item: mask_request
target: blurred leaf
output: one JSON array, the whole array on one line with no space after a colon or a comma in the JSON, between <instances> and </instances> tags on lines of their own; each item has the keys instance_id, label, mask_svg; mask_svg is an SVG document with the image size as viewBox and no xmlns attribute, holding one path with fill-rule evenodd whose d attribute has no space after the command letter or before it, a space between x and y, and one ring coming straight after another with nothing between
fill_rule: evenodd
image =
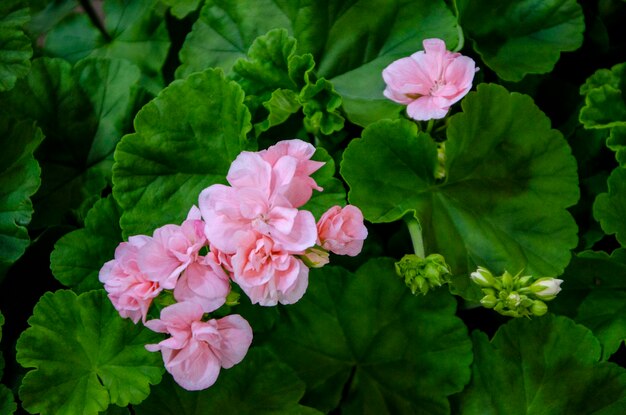
<instances>
[{"instance_id":1,"label":"blurred leaf","mask_svg":"<svg viewBox=\"0 0 626 415\"><path fill-rule=\"evenodd\" d=\"M14 399L13 392L4 385L0 383L0 414L5 415L12 415L17 409L17 405Z\"/></svg>"},{"instance_id":2,"label":"blurred leaf","mask_svg":"<svg viewBox=\"0 0 626 415\"><path fill-rule=\"evenodd\" d=\"M12 89L17 79L26 75L30 68L30 59L33 53L30 40L24 31L24 27L30 20L29 8L23 8L19 1L13 0L3 0L0 4L0 92Z\"/></svg>"},{"instance_id":3,"label":"blurred leaf","mask_svg":"<svg viewBox=\"0 0 626 415\"><path fill-rule=\"evenodd\" d=\"M380 414L449 413L447 396L461 390L469 379L470 347L465 326L455 315L456 303L446 290L438 290L424 297L413 297L396 275L392 259L373 259L360 268L355 275L335 266L312 270L307 293L298 303L285 308L285 316L270 339L271 346L282 360L288 363L307 384L307 389L303 402L325 412L332 410L342 402L340 410L345 414L375 413Z\"/></svg>"},{"instance_id":4,"label":"blurred leaf","mask_svg":"<svg viewBox=\"0 0 626 415\"><path fill-rule=\"evenodd\" d=\"M104 263L112 259L116 248L122 240L121 229L119 223L121 212L112 196L107 198L99 200L89 212L85 221L85 227L67 234L58 240L50 257L50 267L55 277L64 285L70 287L78 293L103 287L98 278L100 269Z\"/></svg>"},{"instance_id":5,"label":"blurred leaf","mask_svg":"<svg viewBox=\"0 0 626 415\"><path fill-rule=\"evenodd\" d=\"M152 234L154 229L165 224L182 222L193 204L197 204L199 193L205 188L216 183L225 183L225 177L232 160L249 145L245 135L250 128L250 115L243 103L244 93L236 83L225 79L220 70L208 70L189 77L183 81L175 81L162 91L159 96L143 107L135 119L135 133L125 136L117 147L113 172L113 193L123 212L120 223L125 236L140 234Z\"/></svg>"},{"instance_id":6,"label":"blurred leaf","mask_svg":"<svg viewBox=\"0 0 626 415\"><path fill-rule=\"evenodd\" d=\"M29 244L30 240L26 227L29 223L33 213L33 209L30 197L36 192L41 183L40 176L41 171L33 153L43 139L42 131L29 121L17 121L3 112L0 115L0 135L3 149L0 155L0 282L8 267L22 255Z\"/></svg>"},{"instance_id":7,"label":"blurred leaf","mask_svg":"<svg viewBox=\"0 0 626 415\"><path fill-rule=\"evenodd\" d=\"M605 233L609 235L614 234L622 246L626 246L626 218L623 213L626 212L626 168L622 167L617 167L611 174L608 180L608 193L602 193L596 199L593 206L593 212L594 216L600 223Z\"/></svg>"},{"instance_id":8,"label":"blurred leaf","mask_svg":"<svg viewBox=\"0 0 626 415\"><path fill-rule=\"evenodd\" d=\"M616 153L615 155L618 162L621 166L626 166L626 125L624 126L616 126L610 129L610 135L607 140L606 144L610 149Z\"/></svg>"},{"instance_id":9,"label":"blurred leaf","mask_svg":"<svg viewBox=\"0 0 626 415\"><path fill-rule=\"evenodd\" d=\"M33 315L28 321L31 327L22 333L17 343L17 360L22 366L35 369L28 372L24 378L19 393L25 409L32 413L62 415L95 414L106 409L110 403L122 406L139 403L150 394L149 384L158 384L164 371L160 354L146 351L144 344L158 342L159 335L119 317L103 290L91 291L78 296L70 291L61 290L54 293L46 293L35 307Z\"/></svg>"},{"instance_id":10,"label":"blurred leaf","mask_svg":"<svg viewBox=\"0 0 626 415\"><path fill-rule=\"evenodd\" d=\"M17 83L16 87L5 95L7 109L16 115L37 121L46 137L36 156L42 167L42 186L33 198L35 212L31 227L36 228L69 222L73 213L100 198L100 193L110 179L113 150L124 132L129 129L134 109L140 97L136 86L140 74L135 66L122 60L96 59L87 59L80 62L73 68L66 62L60 59L43 58L35 60L28 76Z\"/></svg>"},{"instance_id":11,"label":"blurred leaf","mask_svg":"<svg viewBox=\"0 0 626 415\"><path fill-rule=\"evenodd\" d=\"M585 96L585 105L580 111L580 122L587 128L608 128L618 126L626 127L626 97L623 92L626 91L626 62L613 66L610 70L606 69L600 69L587 79L586 83L580 88L580 93Z\"/></svg>"},{"instance_id":12,"label":"blurred leaf","mask_svg":"<svg viewBox=\"0 0 626 415\"><path fill-rule=\"evenodd\" d=\"M156 95L163 86L161 70L171 44L163 16L164 10L157 0L134 1L124 0L108 0L103 2L104 26L107 36L103 35L92 23L85 13L74 14L66 18L49 32L46 37L45 50L50 55L63 58L73 63L88 56L126 59L140 68L143 76L142 85L152 93Z\"/></svg>"},{"instance_id":13,"label":"blurred leaf","mask_svg":"<svg viewBox=\"0 0 626 415\"><path fill-rule=\"evenodd\" d=\"M585 27L582 7L574 0L511 0L504 2L497 0L455 0L460 24L474 42L474 46L485 62L501 78L508 81L520 81L526 74L540 74L550 72L558 60L561 52L577 50L582 44Z\"/></svg>"},{"instance_id":14,"label":"blurred leaf","mask_svg":"<svg viewBox=\"0 0 626 415\"><path fill-rule=\"evenodd\" d=\"M202 1L203 0L161 0L162 3L171 7L170 11L172 15L179 19L183 19L185 17L189 14L197 10Z\"/></svg>"},{"instance_id":15,"label":"blurred leaf","mask_svg":"<svg viewBox=\"0 0 626 415\"><path fill-rule=\"evenodd\" d=\"M174 383L170 376L166 376L162 383L154 389L149 398L140 405L134 408L138 415L199 415L209 414L232 415L269 415L292 414L313 415L321 413L298 404L298 402L304 393L305 385L288 366L280 362L274 355L263 349L251 348L242 362L230 369L221 372L217 382L209 389L198 392L188 392Z\"/></svg>"},{"instance_id":16,"label":"blurred leaf","mask_svg":"<svg viewBox=\"0 0 626 415\"><path fill-rule=\"evenodd\" d=\"M343 156L341 173L350 187L349 198L351 203L361 208L367 220L376 223L398 221L406 214L416 214L422 226L427 253L441 253L457 277L453 288L466 298L476 300L467 276L478 264L499 273L505 270L516 273L523 269L525 273L538 276L559 276L570 260L570 250L577 245L576 225L566 209L578 200L576 165L569 147L559 132L550 128L549 120L534 104L528 96L512 93L497 85L480 84L477 92L470 93L462 102L463 111L449 119L445 149L447 177L440 184L433 175L438 162L436 145L428 134L417 132L415 124L407 121L381 121L366 128L361 139L351 141Z\"/></svg>"},{"instance_id":17,"label":"blurred leaf","mask_svg":"<svg viewBox=\"0 0 626 415\"><path fill-rule=\"evenodd\" d=\"M472 365L472 381L460 397L460 413L487 415L505 414L509 415L534 414L556 415L565 414L618 414L626 410L626 370L612 363L600 362L600 344L589 330L564 317L548 315L534 320L516 319L501 327L490 342L485 334L477 331L473 333L475 359Z\"/></svg>"}]
</instances>

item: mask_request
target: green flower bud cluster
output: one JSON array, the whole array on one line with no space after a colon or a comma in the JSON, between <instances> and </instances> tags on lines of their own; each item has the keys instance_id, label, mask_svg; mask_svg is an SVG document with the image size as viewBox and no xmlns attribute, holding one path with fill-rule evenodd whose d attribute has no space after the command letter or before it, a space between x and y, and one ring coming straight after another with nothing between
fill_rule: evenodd
<instances>
[{"instance_id":1,"label":"green flower bud cluster","mask_svg":"<svg viewBox=\"0 0 626 415\"><path fill-rule=\"evenodd\" d=\"M500 276L495 276L486 268L478 267L477 271L471 273L470 278L473 282L480 286L484 295L480 302L485 308L492 308L500 314L513 317L519 317L542 316L549 310L545 302L554 299L561 289L560 284L564 281L553 278L540 278L536 280L531 276L522 276L520 271L515 277L506 271Z\"/></svg>"},{"instance_id":2,"label":"green flower bud cluster","mask_svg":"<svg viewBox=\"0 0 626 415\"><path fill-rule=\"evenodd\" d=\"M399 261L395 263L396 272L400 277L404 279L405 283L410 289L413 294L419 293L425 295L429 290L447 283L451 274L450 268L446 263L444 257L438 254L434 254L428 255L425 259L413 254L407 254Z\"/></svg>"}]
</instances>

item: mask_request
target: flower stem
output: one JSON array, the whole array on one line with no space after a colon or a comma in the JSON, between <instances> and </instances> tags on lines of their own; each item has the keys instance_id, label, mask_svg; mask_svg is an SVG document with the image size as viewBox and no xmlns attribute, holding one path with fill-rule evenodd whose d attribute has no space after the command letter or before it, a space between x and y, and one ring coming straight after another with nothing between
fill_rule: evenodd
<instances>
[{"instance_id":1,"label":"flower stem","mask_svg":"<svg viewBox=\"0 0 626 415\"><path fill-rule=\"evenodd\" d=\"M456 47L453 51L454 52L458 52L463 49L464 45L464 36L462 27L458 24L457 25L457 31L459 39L458 43Z\"/></svg>"},{"instance_id":2,"label":"flower stem","mask_svg":"<svg viewBox=\"0 0 626 415\"><path fill-rule=\"evenodd\" d=\"M426 129L426 132L430 134L433 128L435 120L434 119L430 119L428 122Z\"/></svg>"},{"instance_id":3,"label":"flower stem","mask_svg":"<svg viewBox=\"0 0 626 415\"><path fill-rule=\"evenodd\" d=\"M424 247L422 233L422 229L420 223L415 217L411 216L405 219L411 238L414 250L414 252L418 257L423 258L425 257Z\"/></svg>"}]
</instances>

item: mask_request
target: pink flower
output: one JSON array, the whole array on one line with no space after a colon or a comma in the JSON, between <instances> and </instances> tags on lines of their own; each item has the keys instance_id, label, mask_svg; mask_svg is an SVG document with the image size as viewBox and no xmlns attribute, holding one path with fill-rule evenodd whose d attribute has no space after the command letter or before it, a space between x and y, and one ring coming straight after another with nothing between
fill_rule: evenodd
<instances>
[{"instance_id":1,"label":"pink flower","mask_svg":"<svg viewBox=\"0 0 626 415\"><path fill-rule=\"evenodd\" d=\"M145 322L146 315L153 299L159 294L162 288L158 282L149 280L147 276L140 270L137 261L139 250L149 242L151 238L144 236L134 236L129 238L129 242L121 242L116 249L114 259L104 264L99 273L99 280L103 283L108 296L115 308L123 318L130 318L135 324L141 319Z\"/></svg>"},{"instance_id":2,"label":"pink flower","mask_svg":"<svg viewBox=\"0 0 626 415\"><path fill-rule=\"evenodd\" d=\"M173 289L179 276L183 270L197 258L198 253L207 243L204 231L204 221L197 219L186 219L181 226L171 224L165 225L155 230L152 238L141 250L139 257L139 266L150 280L159 282L164 289ZM190 212L192 216L197 215L198 209L194 207Z\"/></svg>"},{"instance_id":3,"label":"pink flower","mask_svg":"<svg viewBox=\"0 0 626 415\"><path fill-rule=\"evenodd\" d=\"M272 306L278 303L289 304L297 302L303 295L308 285L308 268L298 259L279 245L268 236L249 234L241 243L240 248L232 258L232 264L234 273L233 279L249 297L253 304L258 303L264 306Z\"/></svg>"},{"instance_id":4,"label":"pink flower","mask_svg":"<svg viewBox=\"0 0 626 415\"><path fill-rule=\"evenodd\" d=\"M472 85L473 78L476 71L475 63L471 58L447 51L444 42L439 39L425 39L423 43L424 51L417 52L408 57L402 58L393 62L383 70L383 77L387 85L383 95L396 102L408 105L407 112L410 117L416 120L442 119L447 113L451 105L455 103L468 93Z\"/></svg>"},{"instance_id":5,"label":"pink flower","mask_svg":"<svg viewBox=\"0 0 626 415\"><path fill-rule=\"evenodd\" d=\"M298 139L281 141L265 150L259 152L262 158L270 164L274 170L282 169L294 172L290 174L291 179L286 183L279 187L279 191L289 200L293 207L297 208L303 205L311 198L312 190L322 191L324 189L319 187L311 175L322 167L326 163L317 161L310 160L315 152L315 146Z\"/></svg>"},{"instance_id":6,"label":"pink flower","mask_svg":"<svg viewBox=\"0 0 626 415\"><path fill-rule=\"evenodd\" d=\"M206 257L199 257L196 261L189 264L178 280L174 292L174 297L178 302L189 301L194 302L202 306L204 312L208 313L216 310L225 303L226 297L230 291L230 278L217 262L213 253L209 253Z\"/></svg>"},{"instance_id":7,"label":"pink flower","mask_svg":"<svg viewBox=\"0 0 626 415\"><path fill-rule=\"evenodd\" d=\"M171 374L176 382L182 387L191 391L206 389L214 384L221 368L229 368L240 362L244 357L252 341L252 330L247 321L238 315L230 315L218 320L213 319L206 322L201 321L204 312L200 305L192 302L181 302L172 305L162 310L160 319L147 321L145 325L152 330L161 333L169 333L171 337L157 344L146 345L146 349L150 351L161 351L166 370Z\"/></svg>"},{"instance_id":8,"label":"pink flower","mask_svg":"<svg viewBox=\"0 0 626 415\"><path fill-rule=\"evenodd\" d=\"M349 205L344 208L337 206L331 208L323 214L317 224L320 245L324 248L336 254L354 256L358 255L363 247L363 243L368 233L366 228L363 222L364 220L362 213L356 206Z\"/></svg>"},{"instance_id":9,"label":"pink flower","mask_svg":"<svg viewBox=\"0 0 626 415\"><path fill-rule=\"evenodd\" d=\"M278 194L270 199L265 189L248 187L238 188L221 185L214 185L202 191L199 197L199 204L202 215L206 223L205 232L211 243L220 251L226 254L234 254L240 244L240 240L246 238L250 232L270 236L286 249L293 251L302 251L315 244L317 235L314 216L308 211L300 211L285 204Z\"/></svg>"}]
</instances>

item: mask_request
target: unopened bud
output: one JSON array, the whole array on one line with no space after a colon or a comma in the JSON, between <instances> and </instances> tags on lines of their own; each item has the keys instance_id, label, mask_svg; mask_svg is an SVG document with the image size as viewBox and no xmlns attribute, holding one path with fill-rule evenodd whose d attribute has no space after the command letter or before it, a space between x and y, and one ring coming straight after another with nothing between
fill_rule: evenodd
<instances>
[{"instance_id":1,"label":"unopened bud","mask_svg":"<svg viewBox=\"0 0 626 415\"><path fill-rule=\"evenodd\" d=\"M487 308L491 308L495 307L498 301L496 297L492 295L487 295L481 299L480 302L483 307Z\"/></svg>"},{"instance_id":2,"label":"unopened bud","mask_svg":"<svg viewBox=\"0 0 626 415\"><path fill-rule=\"evenodd\" d=\"M531 312L536 316L541 316L547 313L548 309L547 305L542 301L538 300L535 300L530 308Z\"/></svg>"},{"instance_id":3,"label":"unopened bud","mask_svg":"<svg viewBox=\"0 0 626 415\"><path fill-rule=\"evenodd\" d=\"M471 280L478 285L486 288L495 286L496 281L494 277L491 272L487 269L479 266L477 271L471 273L470 276Z\"/></svg>"},{"instance_id":4,"label":"unopened bud","mask_svg":"<svg viewBox=\"0 0 626 415\"><path fill-rule=\"evenodd\" d=\"M552 278L541 278L534 282L530 287L535 296L540 299L546 301L554 299L561 290L560 285L563 281L563 280Z\"/></svg>"},{"instance_id":5,"label":"unopened bud","mask_svg":"<svg viewBox=\"0 0 626 415\"><path fill-rule=\"evenodd\" d=\"M318 246L314 246L306 250L304 254L299 257L304 263L307 267L312 268L320 268L324 266L329 263L329 252L326 250Z\"/></svg>"}]
</instances>

